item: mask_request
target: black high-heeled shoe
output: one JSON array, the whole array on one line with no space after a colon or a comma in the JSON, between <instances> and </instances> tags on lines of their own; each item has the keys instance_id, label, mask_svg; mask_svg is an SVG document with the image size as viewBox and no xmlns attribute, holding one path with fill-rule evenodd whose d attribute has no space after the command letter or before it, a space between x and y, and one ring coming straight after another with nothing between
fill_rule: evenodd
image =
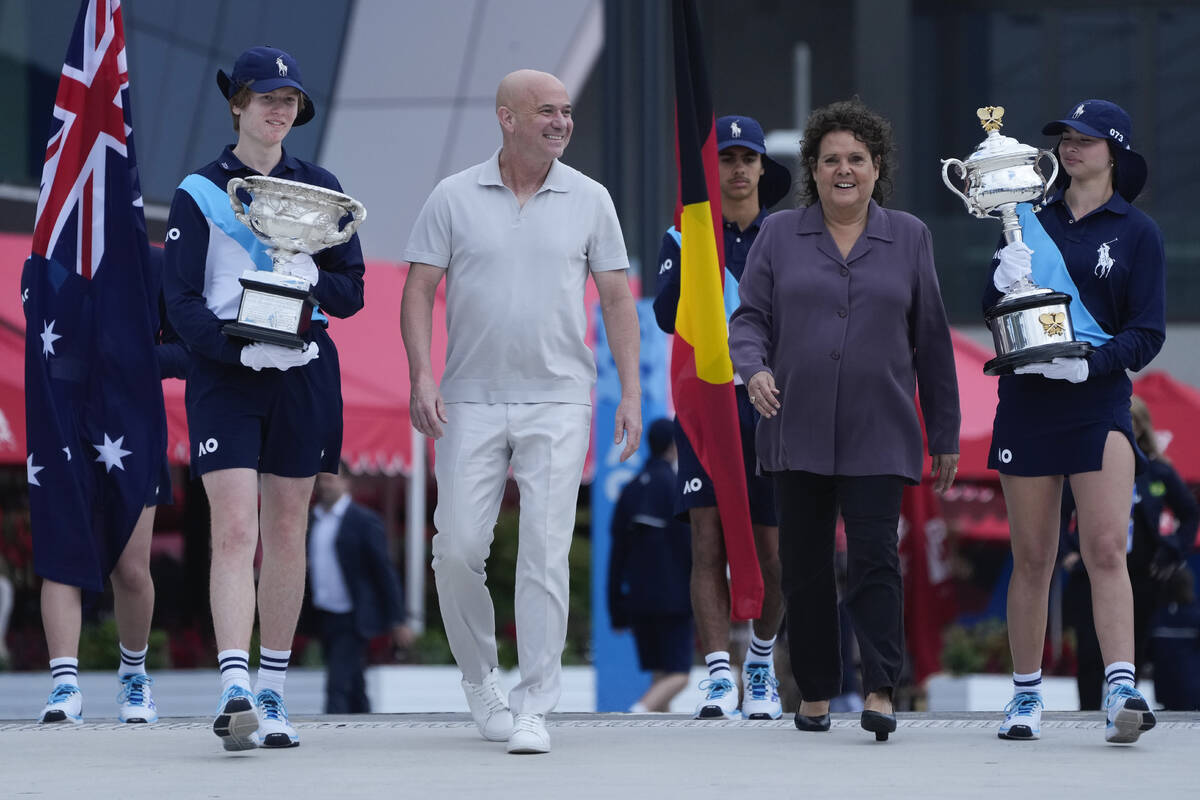
<instances>
[{"instance_id":1,"label":"black high-heeled shoe","mask_svg":"<svg viewBox=\"0 0 1200 800\"><path fill-rule=\"evenodd\" d=\"M830 730L831 726L831 718L828 712L822 715L816 716L803 715L797 710L794 719L794 724L798 730L812 732L826 732Z\"/></svg>"},{"instance_id":2,"label":"black high-heeled shoe","mask_svg":"<svg viewBox=\"0 0 1200 800\"><path fill-rule=\"evenodd\" d=\"M895 714L886 714L870 710L865 710L861 712L860 724L864 730L875 733L876 741L887 741L890 733L896 730L897 724Z\"/></svg>"}]
</instances>

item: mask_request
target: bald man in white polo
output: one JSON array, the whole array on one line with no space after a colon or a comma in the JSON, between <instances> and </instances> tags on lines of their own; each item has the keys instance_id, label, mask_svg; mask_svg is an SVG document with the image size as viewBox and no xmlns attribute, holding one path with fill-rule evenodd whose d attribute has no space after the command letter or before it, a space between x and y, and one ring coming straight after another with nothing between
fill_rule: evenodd
<instances>
[{"instance_id":1,"label":"bald man in white polo","mask_svg":"<svg viewBox=\"0 0 1200 800\"><path fill-rule=\"evenodd\" d=\"M410 368L412 424L435 442L438 501L434 516L433 565L444 624L474 719L485 739L507 742L508 753L547 753L551 744L544 717L556 705L561 689L561 658L567 631L568 563L578 489L589 439L595 362L586 342L585 282L590 274L598 291L607 336L617 367L623 394L615 415L614 444L624 443L622 461L637 451L642 430L638 368L639 335L636 308L627 280L628 260L616 213L605 187L559 161L573 131L572 107L565 87L551 74L520 69L501 80L495 102L503 143L489 160L442 180L430 195L415 224L404 255L411 264L402 302L401 323ZM485 565L510 466L521 494L515 607L521 680L505 700L498 684L494 610L486 584ZM443 275L446 279L448 345L446 366L440 387L433 378L430 349L434 295Z\"/></svg>"}]
</instances>

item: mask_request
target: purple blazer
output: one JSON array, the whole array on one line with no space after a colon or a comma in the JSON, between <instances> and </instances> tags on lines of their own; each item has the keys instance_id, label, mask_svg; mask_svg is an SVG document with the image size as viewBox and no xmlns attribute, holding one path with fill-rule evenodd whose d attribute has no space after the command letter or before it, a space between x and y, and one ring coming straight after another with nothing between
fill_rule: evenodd
<instances>
[{"instance_id":1,"label":"purple blazer","mask_svg":"<svg viewBox=\"0 0 1200 800\"><path fill-rule=\"evenodd\" d=\"M897 475L919 483L923 466L922 435L914 398L918 382L931 455L959 453L960 412L953 348L934 264L931 237L925 225L911 214L882 208L871 200L865 231L844 260L825 224L820 204L769 215L749 253L739 290L741 304L730 319L730 347L733 365L745 382L762 369L774 374L782 408L774 418L759 420L756 437L759 466L764 471L800 470L825 475Z\"/></svg>"}]
</instances>

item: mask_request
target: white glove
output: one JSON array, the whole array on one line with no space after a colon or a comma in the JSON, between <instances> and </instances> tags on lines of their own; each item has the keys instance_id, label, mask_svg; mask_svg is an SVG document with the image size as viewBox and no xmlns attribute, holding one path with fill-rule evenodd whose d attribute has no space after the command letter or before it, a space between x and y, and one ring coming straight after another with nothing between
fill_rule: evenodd
<instances>
[{"instance_id":1,"label":"white glove","mask_svg":"<svg viewBox=\"0 0 1200 800\"><path fill-rule=\"evenodd\" d=\"M296 254L287 262L283 266L283 271L293 276L306 280L314 287L317 283L321 272L310 255L302 252Z\"/></svg>"},{"instance_id":2,"label":"white glove","mask_svg":"<svg viewBox=\"0 0 1200 800\"><path fill-rule=\"evenodd\" d=\"M305 349L299 350L279 345L257 342L242 347L240 355L241 364L258 371L264 368L272 368L282 370L305 365L319 356L319 349L316 342L310 342Z\"/></svg>"},{"instance_id":3,"label":"white glove","mask_svg":"<svg viewBox=\"0 0 1200 800\"><path fill-rule=\"evenodd\" d=\"M993 284L998 291L1005 292L1023 278L1031 276L1032 272L1031 256L1033 252L1022 240L1005 245L998 253L999 263L993 275Z\"/></svg>"},{"instance_id":4,"label":"white glove","mask_svg":"<svg viewBox=\"0 0 1200 800\"><path fill-rule=\"evenodd\" d=\"M1047 378L1065 380L1074 383L1083 382L1088 377L1089 369L1086 359L1074 357L1058 357L1049 362L1040 362L1014 368L1014 373L1019 374L1040 374Z\"/></svg>"}]
</instances>

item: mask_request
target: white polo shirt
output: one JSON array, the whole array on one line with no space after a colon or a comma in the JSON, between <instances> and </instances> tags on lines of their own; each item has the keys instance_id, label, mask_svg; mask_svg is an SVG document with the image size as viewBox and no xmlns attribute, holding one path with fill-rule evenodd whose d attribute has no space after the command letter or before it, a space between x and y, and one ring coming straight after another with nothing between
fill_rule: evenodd
<instances>
[{"instance_id":1,"label":"white polo shirt","mask_svg":"<svg viewBox=\"0 0 1200 800\"><path fill-rule=\"evenodd\" d=\"M589 272L628 269L628 259L616 212L605 187L555 159L541 188L522 207L500 178L499 150L487 161L441 180L424 205L403 255L406 260L446 269L448 343L446 365L440 389L445 402L517 403L554 402L589 404L596 373L593 356L586 344L585 285Z\"/></svg>"}]
</instances>

